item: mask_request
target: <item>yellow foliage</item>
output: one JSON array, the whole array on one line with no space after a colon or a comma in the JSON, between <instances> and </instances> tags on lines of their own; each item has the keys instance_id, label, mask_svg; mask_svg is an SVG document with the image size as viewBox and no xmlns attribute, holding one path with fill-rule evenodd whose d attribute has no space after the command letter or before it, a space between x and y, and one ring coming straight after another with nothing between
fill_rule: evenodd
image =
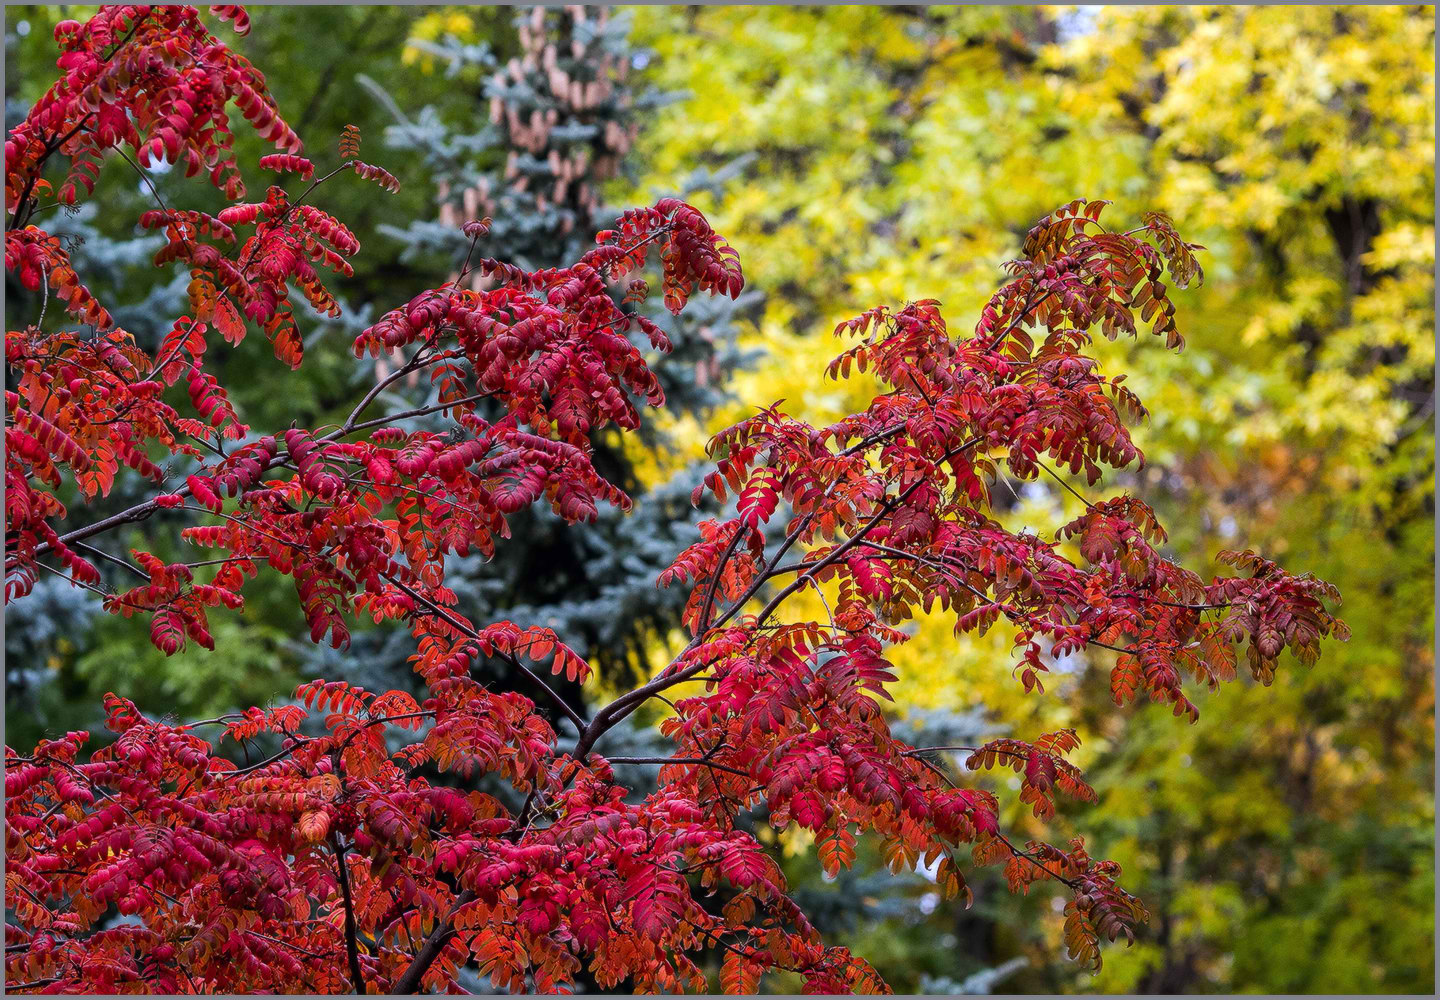
<instances>
[{"instance_id":1,"label":"yellow foliage","mask_svg":"<svg viewBox=\"0 0 1440 1000\"><path fill-rule=\"evenodd\" d=\"M656 82L693 96L663 109L636 151L648 174L616 203L675 188L691 170L757 152L757 161L718 198L699 202L768 300L749 341L768 356L731 385L736 402L707 428L685 428L694 440L777 398L806 419L823 422L869 401L868 383L824 381L835 323L877 304L936 297L957 336L967 332L1031 223L1071 197L1112 198L1114 220L1158 209L1205 246L1206 286L1176 298L1189 347L1179 356L1148 343L1101 345L1106 364L1124 369L1153 416L1135 432L1150 464L1098 488L1138 490L1162 508L1176 548L1202 573L1214 551L1238 540L1337 582L1355 639L1265 690L1239 684L1200 702L1202 722L1192 729L1150 709L1106 722L1108 661L1052 672L1043 699L1022 694L1003 627L981 642L957 642L939 618L922 620L913 639L895 651L901 705L987 708L995 721L1023 736L1068 724L1080 728L1104 798L1078 825L1106 821L1105 848L1156 893L1176 944L1193 956L1192 989L1391 989L1429 982L1431 961L1387 959L1434 928L1423 902L1424 866L1402 876L1369 871L1335 845L1348 838L1429 839L1432 736L1434 149L1433 9L1426 7L1109 7L1086 13L1028 8L638 8L637 41L657 50ZM1145 942L1078 987L1122 992L1165 984L1174 956ZM1344 884L1423 900L1392 915L1387 945L1359 945L1385 919L1333 887ZM1043 524L1079 503L1049 486L1028 488L1008 516ZM1265 928L1282 947L1325 957L1272 970L1241 928ZM1297 902L1254 889L1254 878L1301 886L1327 917L1286 913ZM1172 899L1159 873L1177 864L1192 884ZM1161 833L1181 860L1155 848Z\"/></svg>"}]
</instances>

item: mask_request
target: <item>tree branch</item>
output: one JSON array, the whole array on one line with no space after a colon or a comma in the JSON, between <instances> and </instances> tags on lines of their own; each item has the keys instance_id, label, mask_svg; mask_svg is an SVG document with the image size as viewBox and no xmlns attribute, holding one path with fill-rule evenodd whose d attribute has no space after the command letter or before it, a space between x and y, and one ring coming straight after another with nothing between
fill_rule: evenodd
<instances>
[{"instance_id":1,"label":"tree branch","mask_svg":"<svg viewBox=\"0 0 1440 1000\"><path fill-rule=\"evenodd\" d=\"M390 992L395 995L418 994L423 976L433 964L456 931L453 924L454 915L464 906L475 899L474 891L466 889L458 895L452 908L427 939L408 967L392 985Z\"/></svg>"},{"instance_id":2,"label":"tree branch","mask_svg":"<svg viewBox=\"0 0 1440 1000\"><path fill-rule=\"evenodd\" d=\"M347 956L354 993L362 995L368 993L359 960L354 909L346 860L346 851L340 844L338 839L332 832L330 840L336 860L345 913L345 933Z\"/></svg>"}]
</instances>

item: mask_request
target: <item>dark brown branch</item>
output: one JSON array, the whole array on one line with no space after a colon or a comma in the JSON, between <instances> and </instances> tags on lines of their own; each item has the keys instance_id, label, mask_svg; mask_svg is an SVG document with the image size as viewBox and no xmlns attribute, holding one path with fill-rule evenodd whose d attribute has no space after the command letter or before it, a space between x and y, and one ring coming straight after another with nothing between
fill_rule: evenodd
<instances>
[{"instance_id":1,"label":"dark brown branch","mask_svg":"<svg viewBox=\"0 0 1440 1000\"><path fill-rule=\"evenodd\" d=\"M576 758L583 757L603 734L632 712L651 696L672 686L692 678L713 664L707 662L694 663L674 673L664 672L646 684L618 698L597 712L577 743ZM814 574L832 564L865 538L881 520L902 504L925 480L921 477L893 498L884 502L874 516L854 535L780 591L760 612L755 621L762 623L788 597L807 583ZM762 574L732 605L721 621L727 620L755 594L768 576ZM947 461L980 443L979 438L973 438L947 454L941 461ZM679 662L698 645L701 632L670 665Z\"/></svg>"},{"instance_id":2,"label":"dark brown branch","mask_svg":"<svg viewBox=\"0 0 1440 1000\"><path fill-rule=\"evenodd\" d=\"M711 576L710 584L698 619L695 631L696 635L703 635L708 629L710 616L716 595L720 587L724 569L746 531L746 525L742 522L736 524L736 530L727 544Z\"/></svg>"},{"instance_id":3,"label":"dark brown branch","mask_svg":"<svg viewBox=\"0 0 1440 1000\"><path fill-rule=\"evenodd\" d=\"M435 961L456 932L453 919L458 911L475 898L475 893L467 888L458 895L450 911L426 940L408 967L392 985L390 992L395 995L405 995L418 993L424 975Z\"/></svg>"},{"instance_id":4,"label":"dark brown branch","mask_svg":"<svg viewBox=\"0 0 1440 1000\"><path fill-rule=\"evenodd\" d=\"M362 995L368 993L359 960L354 909L346 860L346 852L332 832L330 840L336 859L338 875L343 898L345 922L345 933L347 956L354 993Z\"/></svg>"},{"instance_id":5,"label":"dark brown branch","mask_svg":"<svg viewBox=\"0 0 1440 1000\"><path fill-rule=\"evenodd\" d=\"M151 578L150 575L125 559L104 551L96 547L83 542L76 542L75 547L86 551L96 556L121 567L137 575L148 582Z\"/></svg>"},{"instance_id":6,"label":"dark brown branch","mask_svg":"<svg viewBox=\"0 0 1440 1000\"><path fill-rule=\"evenodd\" d=\"M508 654L497 650L503 659L527 675L540 687L547 692L560 708L577 728L577 732L584 734L587 730L587 723L542 677L512 654ZM384 575L386 579L415 600L427 606L428 612L439 617L455 630L472 639L480 639L479 631L456 618L428 598L389 575Z\"/></svg>"},{"instance_id":7,"label":"dark brown branch","mask_svg":"<svg viewBox=\"0 0 1440 1000\"><path fill-rule=\"evenodd\" d=\"M71 544L126 524L146 520L162 508L152 499L111 516L61 535L59 539L66 544ZM354 432L412 417L424 415L485 398L489 393L475 395L446 403L416 408L361 423L348 424L318 439L323 442L329 442ZM261 474L283 464L288 453L278 453L271 461L262 467ZM43 543L35 549L37 558L50 550L48 543ZM190 495L189 485L181 485L174 493L183 496Z\"/></svg>"}]
</instances>

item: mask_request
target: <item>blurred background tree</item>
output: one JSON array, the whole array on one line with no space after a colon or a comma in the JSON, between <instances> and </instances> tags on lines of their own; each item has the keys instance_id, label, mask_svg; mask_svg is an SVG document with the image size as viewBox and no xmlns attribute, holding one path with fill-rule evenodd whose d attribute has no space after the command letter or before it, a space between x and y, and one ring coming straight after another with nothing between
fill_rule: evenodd
<instances>
[{"instance_id":1,"label":"blurred background tree","mask_svg":"<svg viewBox=\"0 0 1440 1000\"><path fill-rule=\"evenodd\" d=\"M1058 820L1119 861L1155 916L1133 949L1110 949L1099 977L1077 976L1057 947L1060 919L1035 920L1051 900L1013 898L995 876L977 873L974 910L943 908L923 872L896 880L865 854L820 919L903 991L1428 992L1433 982L1433 8L638 8L627 15L498 9L384 7L264 8L237 47L271 70L271 86L318 158L349 121L406 188L383 202L362 186L331 185L325 195L366 244L343 291L351 320L309 323L309 358L282 405L320 423L375 372L348 355L352 326L461 266L469 246L455 225L468 215L494 219L476 254L555 264L579 248L608 209L683 189L739 247L757 295L675 332L678 348L661 373L674 405L645 440L596 442L639 498L635 514L566 533L539 516L495 564L467 566L460 592L480 613L554 627L613 671L644 670L674 621L652 587L656 561L693 530L691 467L708 432L777 397L814 420L854 404L862 388L821 380L835 322L877 303L935 296L963 335L1033 221L1075 195L1116 200L1114 219L1160 208L1208 248L1205 287L1177 299L1190 343L1179 359L1149 344L1109 346L1153 414L1137 435L1150 464L1102 486L1144 492L1174 529L1171 546L1198 569L1236 538L1339 584L1354 637L1307 671L1297 665L1266 691L1242 682L1201 700L1201 723L1181 728L1154 706L1115 713L1101 658L1055 663L1044 697L1023 695L1004 635L966 645L926 624L901 652L897 698L911 726L1028 735L1072 724L1086 741L1080 759L1106 798ZM132 622L91 615L67 590L47 588L6 613L8 740L91 725L99 693L112 688L189 718L264 700L325 665L278 591L250 600L228 657L160 657ZM125 328L149 339L184 280L156 289L146 262L155 245L125 225L152 197L128 164L112 160L101 183L134 203L103 218L80 213L61 224ZM8 8L6 123L16 121L53 64L52 29L64 7ZM268 350L254 337L224 360L258 374L236 400L250 423L274 422ZM403 652L369 632L345 661L347 676L375 687L405 682ZM1016 486L1009 517L1020 523L1081 503L1061 490ZM810 895L821 880L808 843L783 843L796 895ZM30 321L40 303L7 286L7 324ZM171 205L185 188L152 169L150 179Z\"/></svg>"},{"instance_id":2,"label":"blurred background tree","mask_svg":"<svg viewBox=\"0 0 1440 1000\"><path fill-rule=\"evenodd\" d=\"M958 988L965 976L1021 953L1034 963L1002 982L1007 990L1192 991L1428 991L1433 979L1433 10L1429 8L1141 8L1070 11L986 8L668 9L638 22L664 85L703 80L693 101L667 109L640 156L658 175L746 150L760 157L715 215L772 292L755 336L778 360L741 376L734 395L753 404L783 397L813 415L839 409L841 387L813 378L833 351L832 324L873 303L937 297L957 331L971 326L998 269L1036 218L1071 194L1115 199L1117 218L1159 208L1208 247L1206 287L1179 302L1191 343L1180 359L1147 345L1113 344L1154 415L1139 434L1151 464L1107 488L1142 490L1177 528L1171 544L1197 567L1235 538L1338 582L1355 638L1308 672L1297 666L1267 691L1239 684L1201 703L1202 720L1178 738L1163 709L1140 707L1119 724L1100 724L1109 699L1107 662L1065 664L1046 699L1022 698L1004 648L959 647L947 633L924 628L904 650L901 703L985 707L994 726L1028 733L1058 723L1078 726L1105 800L1070 820L1124 864L1156 915L1142 943L1110 953L1100 977L1077 980L1041 942L1014 939L1013 901L992 890L971 914L924 914L924 886L899 913L855 896L855 936L897 988ZM1017 495L1013 516L1024 522L1029 504L1080 506L1057 488Z\"/></svg>"},{"instance_id":3,"label":"blurred background tree","mask_svg":"<svg viewBox=\"0 0 1440 1000\"><path fill-rule=\"evenodd\" d=\"M458 274L473 257L496 256L529 268L556 267L578 258L621 210L602 201L604 185L624 172L636 177L637 166L628 156L644 117L671 99L634 71L652 56L629 43L630 18L598 7L526 8L513 15L509 32L484 42L485 22L466 11L435 11L415 22L405 56L412 64L441 73L474 102L457 116L434 104L418 106L405 90L364 75L359 80L393 118L384 136L401 161L429 172L438 203L438 216L379 228L392 247L399 240L401 260L425 264L431 272ZM649 652L678 626L683 595L656 591L654 577L699 533L689 496L705 471L694 453L675 452L661 422L649 422L631 443L612 430L594 436L596 467L636 499L630 514L607 508L595 524L570 526L547 510L521 511L512 530L525 544L506 546L488 561L477 555L457 561L452 585L470 615L487 620L509 618L554 628L588 656L607 681L646 673ZM757 308L760 297L752 292L736 300L706 302L681 320L654 303L644 311L670 335L675 348L665 356L640 343L663 388L670 420L703 421L722 399L731 372L744 360L736 345L736 317ZM412 685L408 629L362 639L360 655L384 686ZM717 177L692 171L677 179L674 192L717 187ZM421 404L426 385L391 392L399 410ZM327 660L356 656L350 652L312 651L316 675L335 672ZM460 226L484 218L491 222L473 250ZM645 483L638 465L665 473ZM583 709L578 685L565 695Z\"/></svg>"}]
</instances>

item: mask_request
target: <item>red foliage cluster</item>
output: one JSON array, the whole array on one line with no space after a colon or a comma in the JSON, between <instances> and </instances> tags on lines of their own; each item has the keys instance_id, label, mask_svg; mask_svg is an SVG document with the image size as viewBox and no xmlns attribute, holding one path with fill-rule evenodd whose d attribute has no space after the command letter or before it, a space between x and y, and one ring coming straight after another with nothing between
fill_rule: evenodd
<instances>
[{"instance_id":1,"label":"red foliage cluster","mask_svg":"<svg viewBox=\"0 0 1440 1000\"><path fill-rule=\"evenodd\" d=\"M195 8L178 5L118 5L105 7L86 22L62 21L54 31L62 53L57 63L63 74L32 109L26 120L8 134L6 142L6 205L9 212L50 189L39 170L55 151L70 159L70 171L58 191L58 201L71 204L93 191L102 158L107 151L129 146L142 166L156 160L184 165L186 177L202 172L230 198L243 197L245 189L232 151L233 135L226 107L232 100L257 133L283 151L298 152L301 142L281 116L258 71L209 33ZM248 31L248 19L240 7L218 6L211 10L242 34Z\"/></svg>"},{"instance_id":2,"label":"red foliage cluster","mask_svg":"<svg viewBox=\"0 0 1440 1000\"><path fill-rule=\"evenodd\" d=\"M865 410L819 428L770 406L713 439L716 469L699 492L738 496L735 517L709 523L658 583L689 586L689 645L657 675L585 717L546 685L544 672L583 681L589 666L549 629L469 622L444 584L448 555L493 549L515 512L542 499L572 523L628 499L592 466L588 434L607 425L629 430L662 394L631 334L667 350L664 333L611 296L644 297L649 286L631 276L657 249L665 304L678 312L695 291L736 296L744 283L737 256L694 208L673 200L628 213L571 267L535 272L485 259L486 291L439 287L388 313L355 340L355 355L402 352L409 360L371 389L339 427L253 436L205 365L210 327L234 344L256 323L291 365L302 361L288 298L293 285L318 309L333 306L314 265L345 273L359 242L337 219L278 188L212 215L158 209L140 220L168 237L156 260L190 267L192 309L151 357L91 301L51 236L22 224L52 152L83 163L119 147L205 165L232 199L241 191L221 110L230 97L284 150L259 165L307 180L315 172L249 66L212 39L191 8L116 7L60 30L65 75L10 137L6 266L33 286L45 280L96 333L8 331L6 601L24 596L42 568L102 593L107 611L150 616L156 647L212 646L207 612L241 608L243 583L266 567L292 578L313 639L343 646L352 615L408 622L424 698L317 681L295 691L295 703L191 724L158 721L117 695L106 698L113 743L84 757L85 733L6 753L6 987L14 991L307 992L454 990L467 963L506 989L562 990L584 970L601 986L704 990L706 956L718 959L724 989L750 993L768 971L794 970L814 993L884 989L865 960L822 943L752 825L810 830L827 873L853 862L857 835L875 836L892 871L925 865L947 896L968 895L960 859L1001 864L1016 891L1046 879L1069 887L1065 938L1075 958L1098 966L1100 938L1129 937L1145 910L1082 845L1014 844L1000 828L995 795L959 785L940 748L916 748L894 738L882 709L901 623L938 604L963 634L1009 623L1024 687L1037 689L1055 656L1113 648L1116 701L1145 694L1193 716L1182 675L1213 684L1235 676L1235 643L1248 640L1251 671L1268 683L1284 647L1308 662L1345 627L1324 609L1334 589L1246 552L1226 558L1247 575L1204 581L1162 555L1163 533L1147 505L1130 495L1095 502L1051 539L1008 529L989 510L996 477L1099 473L1141 460L1122 417L1143 412L1137 399L1084 353L1093 327L1112 337L1144 323L1178 347L1165 276L1182 285L1199 273L1192 251L1158 215L1128 234L1105 230L1099 202L1077 201L1039 223L971 338L952 338L934 301L872 310L836 331L861 338L830 370L872 372L881 390ZM165 509L201 517L182 537L224 555L187 564L131 552L143 585L113 593L81 551L84 540ZM1068 731L968 748L968 768L1013 767L1036 817L1051 817L1058 797L1096 799L1067 755L1080 741ZM185 482L119 514L70 529L59 495L68 477L85 500L108 491L122 464L164 485L158 453L193 462ZM649 700L664 698L669 756L607 759L604 736ZM439 395L433 406L367 419L366 410L393 381L426 369ZM528 674L558 714L480 680L491 657ZM659 765L659 791L637 796L616 781L614 763ZM825 618L795 621L781 606L806 587L825 595ZM391 185L391 175L357 160L359 135L347 128L338 166ZM264 737L279 751L241 765L232 745ZM183 376L193 416L161 399ZM514 789L509 801L473 789L482 774ZM430 430L394 426L426 417L445 423ZM212 9L244 30L243 9Z\"/></svg>"}]
</instances>

